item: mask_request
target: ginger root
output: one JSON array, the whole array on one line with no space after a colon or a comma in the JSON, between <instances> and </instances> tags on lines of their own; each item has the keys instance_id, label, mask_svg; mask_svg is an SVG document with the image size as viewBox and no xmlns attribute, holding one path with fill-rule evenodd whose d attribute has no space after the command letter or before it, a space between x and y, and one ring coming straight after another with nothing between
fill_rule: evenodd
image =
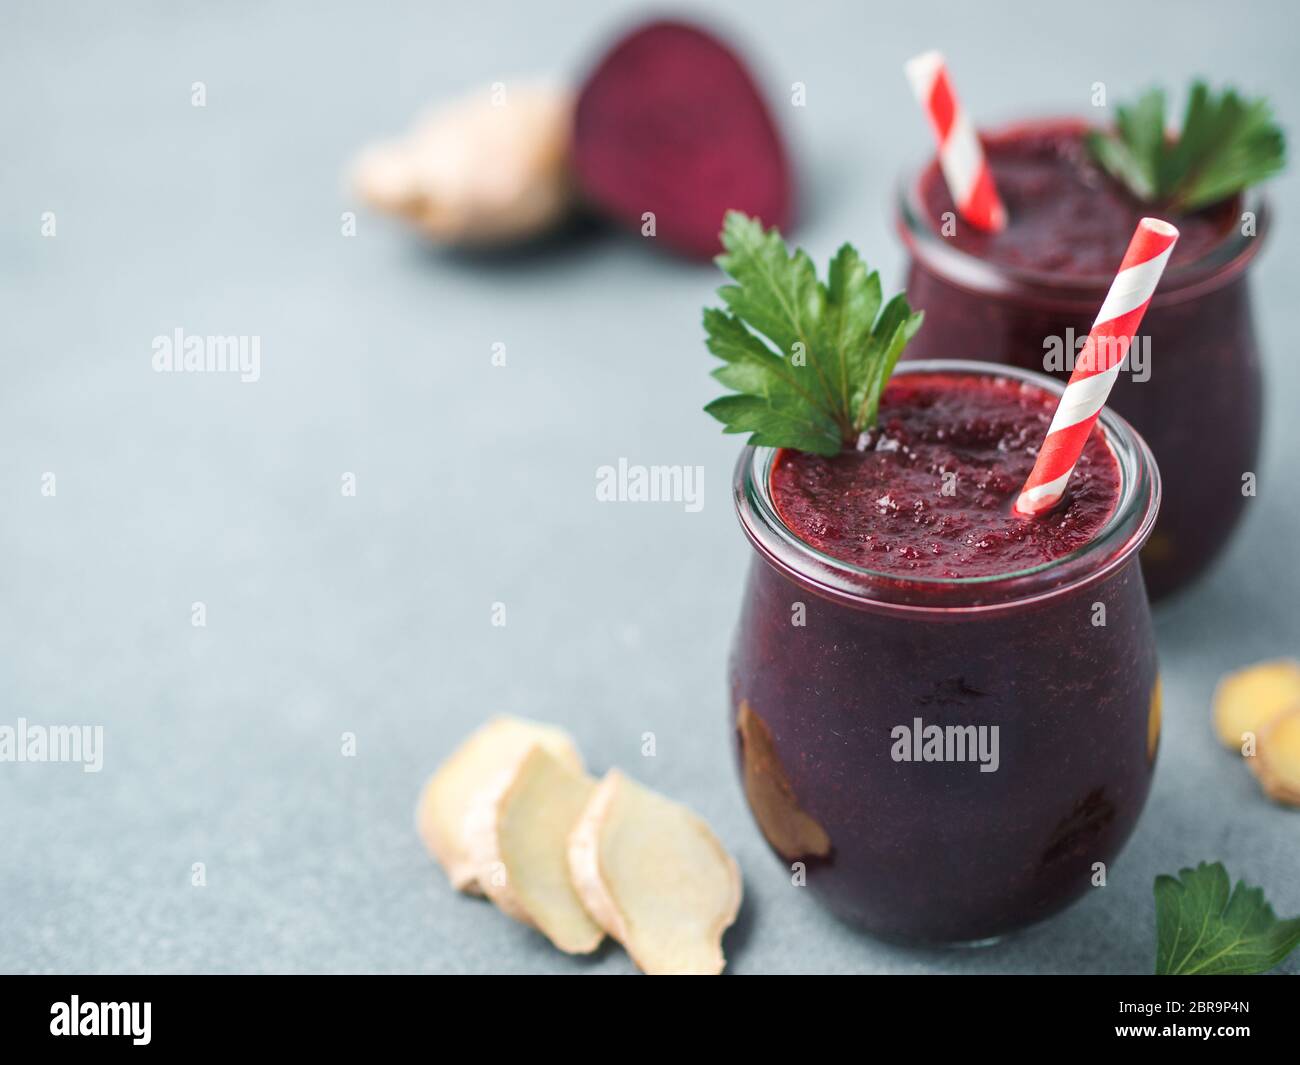
<instances>
[{"instance_id":1,"label":"ginger root","mask_svg":"<svg viewBox=\"0 0 1300 1065\"><path fill-rule=\"evenodd\" d=\"M1259 736L1256 756L1247 761L1265 793L1276 801L1294 806L1300 806L1300 702L1265 725Z\"/></svg>"},{"instance_id":2,"label":"ginger root","mask_svg":"<svg viewBox=\"0 0 1300 1065\"><path fill-rule=\"evenodd\" d=\"M466 818L466 834L481 888L504 913L543 932L559 950L572 954L586 954L596 949L605 933L587 914L570 880L566 848L569 834L597 785L582 769L574 769L539 745L532 747L495 788L481 794Z\"/></svg>"},{"instance_id":3,"label":"ginger root","mask_svg":"<svg viewBox=\"0 0 1300 1065\"><path fill-rule=\"evenodd\" d=\"M406 138L365 148L353 167L353 185L362 199L380 211L402 217L435 242L478 247L526 240L551 230L569 211L575 200L570 164L573 92L547 84L501 84L456 100L425 115Z\"/></svg>"},{"instance_id":4,"label":"ginger root","mask_svg":"<svg viewBox=\"0 0 1300 1065\"><path fill-rule=\"evenodd\" d=\"M725 965L720 938L737 916L743 894L739 869L705 822L688 809L636 783L614 769L598 785L569 837L569 866L574 887L589 913L602 928L623 945L636 964L647 974L719 974Z\"/></svg>"},{"instance_id":5,"label":"ginger root","mask_svg":"<svg viewBox=\"0 0 1300 1065\"><path fill-rule=\"evenodd\" d=\"M1277 660L1257 664L1226 675L1220 682L1214 695L1214 725L1221 742L1228 747L1240 751L1245 733L1251 733L1258 737L1269 724L1294 705L1300 704L1300 665L1293 660Z\"/></svg>"},{"instance_id":6,"label":"ginger root","mask_svg":"<svg viewBox=\"0 0 1300 1065\"><path fill-rule=\"evenodd\" d=\"M443 867L454 889L474 894L482 893L477 883L477 868L465 831L465 819L480 792L498 786L503 776L508 775L536 744L541 746L572 771L582 772L582 758L569 734L556 727L509 716L496 716L466 739L428 779L417 805L417 829L428 850Z\"/></svg>"}]
</instances>

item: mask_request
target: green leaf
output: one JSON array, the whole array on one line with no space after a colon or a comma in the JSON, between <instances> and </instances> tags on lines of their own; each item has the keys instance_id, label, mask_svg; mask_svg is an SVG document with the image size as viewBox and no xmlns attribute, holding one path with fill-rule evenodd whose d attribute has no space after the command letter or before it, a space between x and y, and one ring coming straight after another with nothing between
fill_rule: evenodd
<instances>
[{"instance_id":1,"label":"green leaf","mask_svg":"<svg viewBox=\"0 0 1300 1065\"><path fill-rule=\"evenodd\" d=\"M1154 198L1154 186L1150 184L1141 162L1135 157L1127 144L1116 137L1096 131L1086 133L1086 142L1093 157L1103 169L1144 202L1151 202Z\"/></svg>"},{"instance_id":2,"label":"green leaf","mask_svg":"<svg viewBox=\"0 0 1300 1065\"><path fill-rule=\"evenodd\" d=\"M761 396L736 394L719 398L706 405L705 411L723 423L727 433L748 432L752 434L749 442L755 446L786 447L831 456L842 450L839 430L834 422L814 409L801 404L776 401Z\"/></svg>"},{"instance_id":3,"label":"green leaf","mask_svg":"<svg viewBox=\"0 0 1300 1065\"><path fill-rule=\"evenodd\" d=\"M1165 120L1165 97L1163 91L1153 88L1139 98L1132 107L1119 107L1117 124L1123 141L1130 149L1143 186L1149 195L1158 195L1162 188L1161 164L1166 137Z\"/></svg>"},{"instance_id":4,"label":"green leaf","mask_svg":"<svg viewBox=\"0 0 1300 1065\"><path fill-rule=\"evenodd\" d=\"M827 304L823 327L818 338L820 350L834 353L833 377L837 394L844 403L839 413L842 418L851 419L853 411L851 381L861 378L863 371L861 356L871 335L872 324L879 310L882 297L879 272L869 272L852 245L844 244L831 261L826 292Z\"/></svg>"},{"instance_id":5,"label":"green leaf","mask_svg":"<svg viewBox=\"0 0 1300 1065\"><path fill-rule=\"evenodd\" d=\"M1300 943L1300 917L1279 921L1260 888L1249 887L1241 880L1231 892L1229 877L1222 863L1201 863L1195 869L1183 868L1177 878L1165 875L1157 876L1154 887L1157 915L1156 975L1231 974L1263 973L1279 965Z\"/></svg>"},{"instance_id":6,"label":"green leaf","mask_svg":"<svg viewBox=\"0 0 1300 1065\"><path fill-rule=\"evenodd\" d=\"M718 291L727 309L709 308L704 313L707 348L724 363L712 375L734 393L708 404L706 411L724 423L726 432L749 432L751 444L793 448L832 456L874 424L880 396L904 346L921 322L901 295L892 299L882 312L880 275L870 270L848 243L841 247L831 262L826 284L818 281L811 259L800 249L791 254L777 230L763 230L761 223L738 212L727 213L722 234L725 252L716 263L737 282Z\"/></svg>"},{"instance_id":7,"label":"green leaf","mask_svg":"<svg viewBox=\"0 0 1300 1065\"><path fill-rule=\"evenodd\" d=\"M740 320L719 309L709 307L704 314L708 350L728 364L714 371L714 376L735 391L779 393L783 395L803 394L803 384L795 374L793 367L770 350L760 338L748 330Z\"/></svg>"},{"instance_id":8,"label":"green leaf","mask_svg":"<svg viewBox=\"0 0 1300 1065\"><path fill-rule=\"evenodd\" d=\"M1221 201L1282 170L1285 165L1285 139L1264 98L1245 100L1230 88L1216 96L1203 81L1196 81L1190 89L1180 134L1172 141L1165 128L1165 97L1159 89L1148 90L1133 106L1118 106L1115 133L1091 132L1086 142L1098 164L1142 201L1187 212Z\"/></svg>"},{"instance_id":9,"label":"green leaf","mask_svg":"<svg viewBox=\"0 0 1300 1065\"><path fill-rule=\"evenodd\" d=\"M905 346L920 326L923 319L923 312L912 312L904 296L900 294L891 299L875 324L863 354L860 376L861 382L852 395L853 406L859 413L859 422L867 426L875 424L880 396Z\"/></svg>"},{"instance_id":10,"label":"green leaf","mask_svg":"<svg viewBox=\"0 0 1300 1065\"><path fill-rule=\"evenodd\" d=\"M1191 95L1181 137L1168 156L1171 178L1167 185L1171 201L1181 209L1190 210L1219 201L1280 171L1285 164L1285 141L1281 130L1274 124L1269 106L1264 99L1244 101L1229 89L1216 101L1203 84L1198 83Z\"/></svg>"}]
</instances>

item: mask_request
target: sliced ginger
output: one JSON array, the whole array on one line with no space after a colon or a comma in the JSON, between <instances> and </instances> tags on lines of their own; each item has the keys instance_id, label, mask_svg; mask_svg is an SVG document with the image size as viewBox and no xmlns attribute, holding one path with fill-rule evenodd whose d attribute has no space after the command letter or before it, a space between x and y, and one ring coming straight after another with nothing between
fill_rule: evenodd
<instances>
[{"instance_id":1,"label":"sliced ginger","mask_svg":"<svg viewBox=\"0 0 1300 1065\"><path fill-rule=\"evenodd\" d=\"M568 860L573 883L591 917L626 948L636 964L647 974L718 974L725 965L720 939L738 913L743 891L738 867L703 820L686 808L636 783L617 770L611 770L597 786L569 838Z\"/></svg>"},{"instance_id":2,"label":"sliced ginger","mask_svg":"<svg viewBox=\"0 0 1300 1065\"><path fill-rule=\"evenodd\" d=\"M1149 707L1147 745L1147 756L1149 762L1153 762L1158 749L1162 725L1162 684L1161 677L1157 674L1153 688Z\"/></svg>"},{"instance_id":3,"label":"sliced ginger","mask_svg":"<svg viewBox=\"0 0 1300 1065\"><path fill-rule=\"evenodd\" d=\"M1247 761L1266 794L1277 801L1300 807L1300 702L1267 724L1259 736L1256 756Z\"/></svg>"},{"instance_id":4,"label":"sliced ginger","mask_svg":"<svg viewBox=\"0 0 1300 1065\"><path fill-rule=\"evenodd\" d=\"M802 809L781 763L774 739L768 726L746 701L741 701L735 724L741 738L744 785L749 804L764 836L772 847L787 860L802 858L822 858L828 856L832 846L830 838L820 823Z\"/></svg>"},{"instance_id":5,"label":"sliced ginger","mask_svg":"<svg viewBox=\"0 0 1300 1065\"><path fill-rule=\"evenodd\" d=\"M1294 705L1300 703L1300 665L1293 660L1277 660L1257 664L1229 674L1220 681L1214 697L1214 721L1217 734L1226 747L1241 750L1245 733L1260 734L1269 724Z\"/></svg>"},{"instance_id":6,"label":"sliced ginger","mask_svg":"<svg viewBox=\"0 0 1300 1065\"><path fill-rule=\"evenodd\" d=\"M495 717L475 732L440 766L426 784L417 807L417 829L430 852L444 868L454 889L478 894L477 870L465 833L465 818L479 794L498 787L535 745L540 745L568 768L580 772L583 767L582 758L569 734L556 727L509 716Z\"/></svg>"},{"instance_id":7,"label":"sliced ginger","mask_svg":"<svg viewBox=\"0 0 1300 1065\"><path fill-rule=\"evenodd\" d=\"M504 913L543 932L558 949L573 954L589 953L597 948L605 933L585 911L569 877L566 840L597 785L581 768L574 768L539 745L532 747L500 786L480 795L465 821L470 853L478 869L478 883L487 895Z\"/></svg>"}]
</instances>

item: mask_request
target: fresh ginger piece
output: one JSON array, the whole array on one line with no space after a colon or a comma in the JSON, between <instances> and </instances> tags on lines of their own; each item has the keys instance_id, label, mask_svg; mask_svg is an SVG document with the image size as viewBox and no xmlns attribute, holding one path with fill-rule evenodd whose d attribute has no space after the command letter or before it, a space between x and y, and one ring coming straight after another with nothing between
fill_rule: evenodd
<instances>
[{"instance_id":1,"label":"fresh ginger piece","mask_svg":"<svg viewBox=\"0 0 1300 1065\"><path fill-rule=\"evenodd\" d=\"M773 849L787 860L827 857L832 849L830 837L818 821L802 809L781 763L774 738L766 723L750 706L748 702L741 700L736 717L736 726L741 741L744 789L752 812L764 836Z\"/></svg>"},{"instance_id":2,"label":"fresh ginger piece","mask_svg":"<svg viewBox=\"0 0 1300 1065\"><path fill-rule=\"evenodd\" d=\"M1154 761L1158 749L1162 725L1162 683L1159 674L1156 675L1149 706L1147 744L1147 755L1149 763Z\"/></svg>"},{"instance_id":3,"label":"fresh ginger piece","mask_svg":"<svg viewBox=\"0 0 1300 1065\"><path fill-rule=\"evenodd\" d=\"M597 786L569 838L568 859L573 883L591 917L626 948L635 963L647 974L719 974L726 963L720 944L724 931L736 920L743 889L739 869L705 822L687 808L639 785L614 769Z\"/></svg>"},{"instance_id":4,"label":"fresh ginger piece","mask_svg":"<svg viewBox=\"0 0 1300 1065\"><path fill-rule=\"evenodd\" d=\"M510 82L454 100L428 113L405 138L368 147L354 165L353 180L357 193L376 209L405 218L432 240L449 245L484 246L532 239L555 227L570 210L575 198L569 160L574 100L570 90L551 85Z\"/></svg>"},{"instance_id":5,"label":"fresh ginger piece","mask_svg":"<svg viewBox=\"0 0 1300 1065\"><path fill-rule=\"evenodd\" d=\"M1268 724L1293 705L1300 702L1300 665L1293 660L1277 660L1257 664L1226 675L1219 683L1214 699L1214 719L1216 731L1222 744L1240 751L1245 733L1259 734Z\"/></svg>"},{"instance_id":6,"label":"fresh ginger piece","mask_svg":"<svg viewBox=\"0 0 1300 1065\"><path fill-rule=\"evenodd\" d=\"M570 769L582 771L582 759L571 737L559 728L509 716L494 717L465 740L428 780L419 799L416 815L417 829L428 850L443 867L453 887L472 894L482 893L476 882L477 869L464 832L466 816L479 792L497 786L504 773L508 774L534 745L541 745Z\"/></svg>"},{"instance_id":7,"label":"fresh ginger piece","mask_svg":"<svg viewBox=\"0 0 1300 1065\"><path fill-rule=\"evenodd\" d=\"M604 931L588 916L570 880L567 858L567 838L597 785L584 771L571 767L539 745L533 747L495 787L479 795L466 818L466 832L480 887L504 913L543 932L557 948L571 954L591 953L604 937Z\"/></svg>"},{"instance_id":8,"label":"fresh ginger piece","mask_svg":"<svg viewBox=\"0 0 1300 1065\"><path fill-rule=\"evenodd\" d=\"M1300 807L1300 702L1271 721L1259 735L1256 756L1247 761L1266 794L1276 801Z\"/></svg>"}]
</instances>

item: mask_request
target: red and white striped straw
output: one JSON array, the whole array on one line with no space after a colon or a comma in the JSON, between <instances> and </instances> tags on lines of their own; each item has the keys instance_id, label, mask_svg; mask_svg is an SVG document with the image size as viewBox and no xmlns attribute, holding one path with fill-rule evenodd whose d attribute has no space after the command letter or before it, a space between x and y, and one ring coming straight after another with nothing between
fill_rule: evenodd
<instances>
[{"instance_id":1,"label":"red and white striped straw","mask_svg":"<svg viewBox=\"0 0 1300 1065\"><path fill-rule=\"evenodd\" d=\"M1179 236L1177 228L1166 222L1150 217L1141 219L1118 271L1078 358L1032 470L1015 504L1015 512L1030 517L1048 510L1059 501L1111 389Z\"/></svg>"},{"instance_id":2,"label":"red and white striped straw","mask_svg":"<svg viewBox=\"0 0 1300 1065\"><path fill-rule=\"evenodd\" d=\"M954 94L943 56L937 51L930 51L914 57L905 64L905 71L917 98L929 119L937 141L940 166L953 200L962 216L970 224L987 231L999 231L1006 226L1007 214L994 185L991 173L976 132Z\"/></svg>"}]
</instances>

